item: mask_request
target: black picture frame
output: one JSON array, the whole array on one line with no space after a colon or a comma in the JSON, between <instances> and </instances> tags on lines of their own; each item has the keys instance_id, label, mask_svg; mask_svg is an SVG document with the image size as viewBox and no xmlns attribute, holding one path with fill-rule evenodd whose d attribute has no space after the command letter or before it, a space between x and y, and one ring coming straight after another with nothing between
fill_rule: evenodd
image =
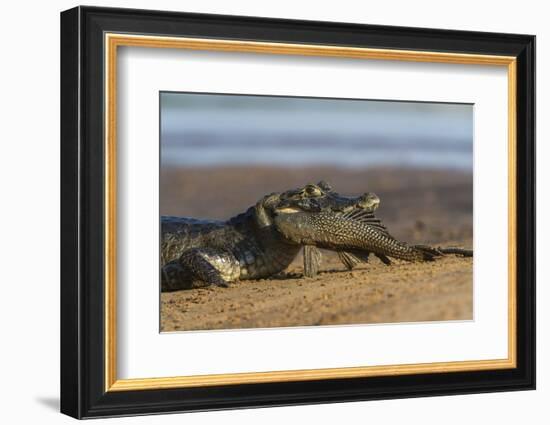
<instances>
[{"instance_id":1,"label":"black picture frame","mask_svg":"<svg viewBox=\"0 0 550 425\"><path fill-rule=\"evenodd\" d=\"M61 355L61 412L79 418L306 404L535 389L535 37L531 35L474 32L229 16L109 8L77 7L61 13ZM105 173L103 136L104 132L104 36L106 32L146 34L286 43L302 43L322 45L514 56L517 61L517 329L517 368L510 369L286 382L113 392L105 391L104 292L104 205Z\"/></svg>"}]
</instances>

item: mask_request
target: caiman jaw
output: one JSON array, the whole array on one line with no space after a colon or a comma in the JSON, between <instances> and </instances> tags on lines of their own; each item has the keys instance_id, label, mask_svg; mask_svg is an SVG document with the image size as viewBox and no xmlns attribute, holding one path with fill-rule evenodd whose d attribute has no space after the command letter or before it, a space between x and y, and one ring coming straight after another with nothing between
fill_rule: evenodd
<instances>
[{"instance_id":1,"label":"caiman jaw","mask_svg":"<svg viewBox=\"0 0 550 425\"><path fill-rule=\"evenodd\" d=\"M347 212L357 209L365 210L373 213L378 207L380 203L379 197L373 193L366 193L356 198L349 198L338 196L333 196L326 201L322 200L318 200L314 198L299 200L290 200L281 201L278 206L273 211L278 214L292 214L302 212L319 212L325 210Z\"/></svg>"}]
</instances>

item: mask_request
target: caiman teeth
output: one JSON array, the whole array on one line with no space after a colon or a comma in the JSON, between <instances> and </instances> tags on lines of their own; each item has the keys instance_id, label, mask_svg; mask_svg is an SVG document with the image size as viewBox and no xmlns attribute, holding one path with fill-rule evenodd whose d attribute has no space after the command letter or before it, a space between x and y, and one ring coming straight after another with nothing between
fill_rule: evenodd
<instances>
[{"instance_id":1,"label":"caiman teeth","mask_svg":"<svg viewBox=\"0 0 550 425\"><path fill-rule=\"evenodd\" d=\"M287 214L291 214L301 212L301 210L297 208L290 207L286 207L284 208L280 208L275 210L279 213Z\"/></svg>"}]
</instances>

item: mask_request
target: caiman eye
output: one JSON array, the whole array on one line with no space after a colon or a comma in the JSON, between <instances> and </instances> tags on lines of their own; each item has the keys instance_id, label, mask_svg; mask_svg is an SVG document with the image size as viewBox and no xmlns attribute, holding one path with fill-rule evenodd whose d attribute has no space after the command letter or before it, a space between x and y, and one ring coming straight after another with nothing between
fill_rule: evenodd
<instances>
[{"instance_id":1,"label":"caiman eye","mask_svg":"<svg viewBox=\"0 0 550 425\"><path fill-rule=\"evenodd\" d=\"M314 186L307 186L305 189L306 194L309 196L314 197L321 196L322 194L321 190L318 187Z\"/></svg>"}]
</instances>

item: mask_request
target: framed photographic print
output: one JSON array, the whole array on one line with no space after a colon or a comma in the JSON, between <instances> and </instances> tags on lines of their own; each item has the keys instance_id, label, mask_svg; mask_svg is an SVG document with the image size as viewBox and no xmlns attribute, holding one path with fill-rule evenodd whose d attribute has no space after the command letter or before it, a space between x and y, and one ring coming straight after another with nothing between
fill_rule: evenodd
<instances>
[{"instance_id":1,"label":"framed photographic print","mask_svg":"<svg viewBox=\"0 0 550 425\"><path fill-rule=\"evenodd\" d=\"M61 159L62 165L61 412L80 418L531 389L535 387L535 269L534 36L121 9L78 7L61 13Z\"/></svg>"}]
</instances>

